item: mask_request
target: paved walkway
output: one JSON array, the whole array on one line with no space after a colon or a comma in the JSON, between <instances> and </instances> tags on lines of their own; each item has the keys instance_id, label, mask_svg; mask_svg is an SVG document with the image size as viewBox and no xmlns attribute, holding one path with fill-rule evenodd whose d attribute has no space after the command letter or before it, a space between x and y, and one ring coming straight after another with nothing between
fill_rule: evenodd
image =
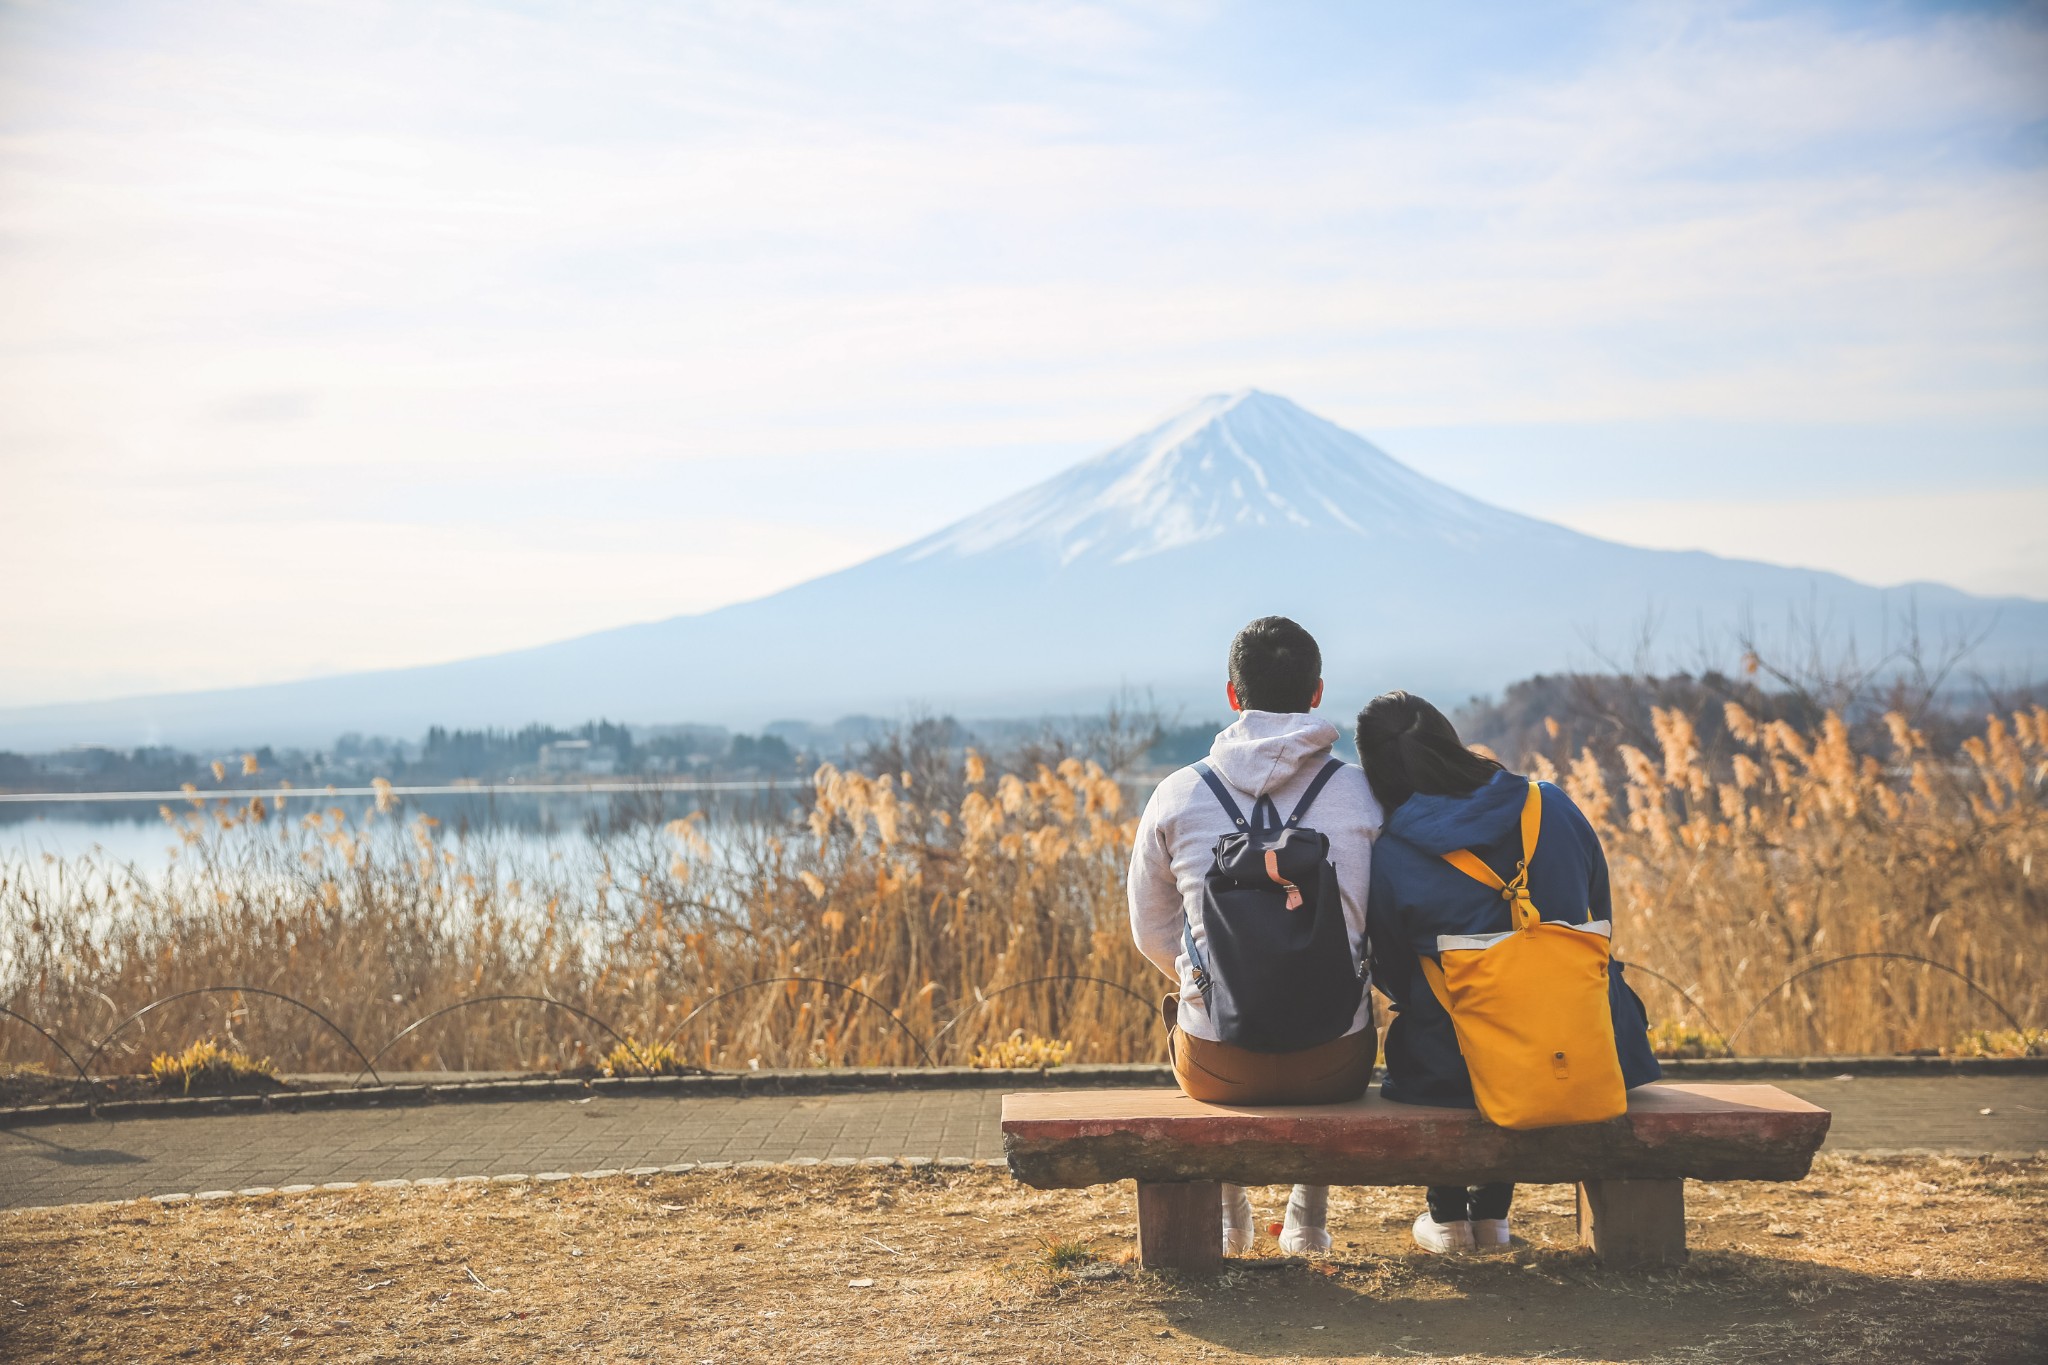
<instances>
[{"instance_id":1,"label":"paved walkway","mask_svg":"<svg viewBox=\"0 0 2048 1365\"><path fill-rule=\"evenodd\" d=\"M620 1169L691 1162L885 1156L996 1158L1002 1155L998 1091L961 1090L799 1097L544 1100L234 1116L132 1119L30 1127L0 1132L0 1207L38 1206L163 1194L364 1180ZM1834 1111L1829 1151L1927 1149L1960 1153L2027 1154L2048 1151L2048 1077L1964 1077L1780 1081L1781 1087Z\"/></svg>"}]
</instances>

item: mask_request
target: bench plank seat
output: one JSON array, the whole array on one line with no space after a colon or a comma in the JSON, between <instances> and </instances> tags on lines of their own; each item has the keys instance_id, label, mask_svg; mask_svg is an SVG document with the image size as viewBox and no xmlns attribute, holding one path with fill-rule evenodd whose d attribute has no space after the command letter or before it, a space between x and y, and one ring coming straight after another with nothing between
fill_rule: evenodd
<instances>
[{"instance_id":1,"label":"bench plank seat","mask_svg":"<svg viewBox=\"0 0 2048 1365\"><path fill-rule=\"evenodd\" d=\"M1176 1089L1078 1090L1011 1093L1004 1097L1001 1126L1010 1171L1021 1183L1042 1188L1077 1188L1124 1179L1151 1181L1216 1180L1239 1184L1411 1185L1681 1178L1789 1181L1804 1178L1829 1126L1830 1113L1774 1087L1756 1084L1654 1084L1632 1091L1627 1115L1604 1123L1529 1131L1505 1130L1485 1122L1475 1111L1390 1103L1371 1093L1356 1102L1329 1106L1235 1107L1194 1102Z\"/></svg>"},{"instance_id":2,"label":"bench plank seat","mask_svg":"<svg viewBox=\"0 0 2048 1365\"><path fill-rule=\"evenodd\" d=\"M1004 1097L1001 1123L1009 1169L1019 1182L1041 1188L1076 1188L1130 1179L1138 1181L1141 1261L1148 1266L1191 1270L1212 1268L1221 1258L1217 1181L1243 1185L1290 1183L1397 1186L1507 1182L1579 1184L1581 1241L1611 1265L1655 1265L1685 1259L1684 1179L1789 1181L1804 1178L1830 1126L1830 1113L1772 1086L1756 1084L1656 1084L1633 1090L1627 1114L1604 1123L1529 1131L1498 1129L1471 1110L1395 1104L1371 1094L1354 1102L1329 1106L1239 1107L1194 1102L1176 1089L1079 1090L1011 1093Z\"/></svg>"}]
</instances>

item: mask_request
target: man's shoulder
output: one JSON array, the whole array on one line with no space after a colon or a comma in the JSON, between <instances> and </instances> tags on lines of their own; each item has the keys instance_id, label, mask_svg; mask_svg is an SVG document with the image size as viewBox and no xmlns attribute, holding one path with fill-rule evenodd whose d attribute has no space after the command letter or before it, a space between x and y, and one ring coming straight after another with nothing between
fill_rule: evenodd
<instances>
[{"instance_id":1,"label":"man's shoulder","mask_svg":"<svg viewBox=\"0 0 2048 1365\"><path fill-rule=\"evenodd\" d=\"M1384 813L1361 767L1352 763L1344 763L1340 770L1333 774L1325 788L1325 796L1336 795L1341 804L1346 823L1377 839L1384 824ZM1307 823L1314 823L1312 814Z\"/></svg>"},{"instance_id":2,"label":"man's shoulder","mask_svg":"<svg viewBox=\"0 0 2048 1365\"><path fill-rule=\"evenodd\" d=\"M1144 813L1145 818L1155 824L1165 822L1188 805L1192 796L1204 785L1193 764L1167 774L1158 781L1147 800Z\"/></svg>"}]
</instances>

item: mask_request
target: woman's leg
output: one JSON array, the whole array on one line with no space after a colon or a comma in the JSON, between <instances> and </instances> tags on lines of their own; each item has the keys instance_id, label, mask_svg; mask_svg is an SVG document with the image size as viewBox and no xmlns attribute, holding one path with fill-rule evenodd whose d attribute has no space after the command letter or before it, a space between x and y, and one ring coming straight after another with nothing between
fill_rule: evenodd
<instances>
[{"instance_id":1,"label":"woman's leg","mask_svg":"<svg viewBox=\"0 0 2048 1365\"><path fill-rule=\"evenodd\" d=\"M1508 1216L1515 1188L1512 1183L1496 1183L1472 1188L1469 1193L1469 1204L1475 1245L1480 1249L1501 1248L1510 1244Z\"/></svg>"},{"instance_id":2,"label":"woman's leg","mask_svg":"<svg viewBox=\"0 0 2048 1365\"><path fill-rule=\"evenodd\" d=\"M1470 1252L1474 1245L1468 1189L1462 1186L1432 1186L1426 1190L1427 1208L1417 1219L1413 1228L1413 1237L1419 1248L1432 1253L1449 1254Z\"/></svg>"},{"instance_id":3,"label":"woman's leg","mask_svg":"<svg viewBox=\"0 0 2048 1365\"><path fill-rule=\"evenodd\" d=\"M1453 1254L1473 1249L1473 1206L1464 1185L1433 1185L1427 1193L1430 1204L1415 1220L1415 1245L1439 1254Z\"/></svg>"},{"instance_id":4,"label":"woman's leg","mask_svg":"<svg viewBox=\"0 0 2048 1365\"><path fill-rule=\"evenodd\" d=\"M1494 1183L1471 1188L1468 1197L1469 1216L1475 1220L1505 1220L1508 1216L1516 1186L1511 1183Z\"/></svg>"},{"instance_id":5,"label":"woman's leg","mask_svg":"<svg viewBox=\"0 0 2048 1365\"><path fill-rule=\"evenodd\" d=\"M1462 1186L1433 1186L1427 1188L1426 1193L1428 1212L1431 1218L1439 1224L1449 1224L1468 1221L1471 1216L1468 1189Z\"/></svg>"}]
</instances>

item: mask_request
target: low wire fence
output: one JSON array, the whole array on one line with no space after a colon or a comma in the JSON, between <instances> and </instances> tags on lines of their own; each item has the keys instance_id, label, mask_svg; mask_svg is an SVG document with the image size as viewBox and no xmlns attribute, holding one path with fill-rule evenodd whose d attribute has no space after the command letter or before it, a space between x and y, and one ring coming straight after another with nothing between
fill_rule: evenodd
<instances>
[{"instance_id":1,"label":"low wire fence","mask_svg":"<svg viewBox=\"0 0 2048 1365\"><path fill-rule=\"evenodd\" d=\"M540 995L493 993L453 1002L410 1021L370 1050L321 1009L285 993L248 985L223 985L189 989L147 1003L128 1013L84 1050L83 1059L56 1034L30 1017L0 1005L0 1020L32 1030L80 1081L93 1081L109 1074L102 1067L117 1041L166 1007L201 998L218 998L225 1007L218 1032L247 1036L245 1016L249 1000L275 1001L340 1043L359 1066L354 1084L383 1083L377 1064L421 1029L449 1016L476 1009L511 1006L566 1014L598 1039L608 1069L618 1074L709 1073L719 1069L676 1061L693 1025L714 1006L758 990L799 986L838 993L886 1020L923 1066L934 1067L974 1060L956 1041L955 1028L1013 992L1044 987L1102 991L1120 997L1135 1018L1152 1019L1159 1003L1123 982L1076 973L1061 973L1010 983L988 992L925 1037L904 1023L902 1012L849 983L804 976L774 977L748 982L717 994L685 1014L664 1037L641 1037L577 1005ZM2003 1026L2016 1041L2013 1048L2026 1055L2048 1054L2048 1048L2005 1002L1951 966L1915 954L1846 954L1810 963L1759 993L1734 1030L1726 1033L1677 984L1661 974L1637 964L1625 964L1625 970L1668 986L1700 1021L1704 1037L1716 1040L1712 1052L1734 1056L1738 1040L1769 1004L1802 981L1851 963L1894 962L1951 976L1985 1006L1987 1021ZM1158 1060L1157 1055L1112 1060ZM274 1050L281 1038L262 1045Z\"/></svg>"}]
</instances>

